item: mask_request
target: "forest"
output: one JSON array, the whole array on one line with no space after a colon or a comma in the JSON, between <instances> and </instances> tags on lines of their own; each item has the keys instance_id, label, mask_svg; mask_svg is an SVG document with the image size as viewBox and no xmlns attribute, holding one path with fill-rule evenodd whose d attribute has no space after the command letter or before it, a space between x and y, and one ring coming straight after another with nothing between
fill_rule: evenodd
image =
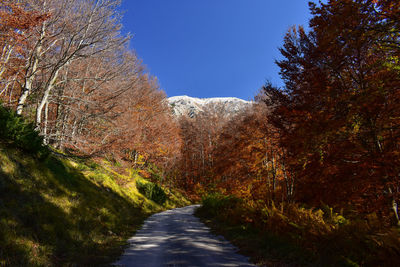
<instances>
[{"instance_id":1,"label":"forest","mask_svg":"<svg viewBox=\"0 0 400 267\"><path fill-rule=\"evenodd\" d=\"M145 179L182 192L193 202L203 202L197 216L229 238L260 264L295 263L304 266L311 262L319 266L397 266L400 261L400 2L388 0L330 0L325 3L309 3L311 17L308 30L301 26L293 26L288 30L279 49L283 59L277 60L284 86L279 88L267 81L255 97L251 106L230 117L212 110L206 110L193 118L187 116L177 117L172 113L166 97L156 78L149 73L139 57L129 46L130 36L121 33L120 0L0 0L0 139L15 146L36 153L41 160L53 153L90 158L97 162L107 159L116 171L134 170ZM129 182L117 180L122 187ZM18 128L20 121L29 122Z\"/></svg>"}]
</instances>

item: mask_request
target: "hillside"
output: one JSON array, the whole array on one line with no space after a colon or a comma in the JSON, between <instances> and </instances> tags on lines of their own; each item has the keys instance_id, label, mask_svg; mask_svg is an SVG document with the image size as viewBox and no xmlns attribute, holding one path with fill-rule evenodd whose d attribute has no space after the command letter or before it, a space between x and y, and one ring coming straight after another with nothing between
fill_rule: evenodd
<instances>
[{"instance_id":1,"label":"hillside","mask_svg":"<svg viewBox=\"0 0 400 267\"><path fill-rule=\"evenodd\" d=\"M172 108L174 115L179 117L184 115L193 118L198 114L204 112L223 114L227 117L231 116L248 107L252 105L252 102L233 97L206 98L200 98L190 97L185 95L183 96L176 96L168 98L169 104Z\"/></svg>"},{"instance_id":2,"label":"hillside","mask_svg":"<svg viewBox=\"0 0 400 267\"><path fill-rule=\"evenodd\" d=\"M168 197L165 203L161 205L143 196L137 189L137 185L152 184L131 170L128 174L121 174L114 171L114 165L106 161L99 164L87 159L62 155L51 155L45 160L40 160L34 156L0 139L0 266L64 266L76 265L81 266L106 264L112 262L122 251L122 246L150 214L170 208L189 204L180 194L164 190Z\"/></svg>"}]
</instances>

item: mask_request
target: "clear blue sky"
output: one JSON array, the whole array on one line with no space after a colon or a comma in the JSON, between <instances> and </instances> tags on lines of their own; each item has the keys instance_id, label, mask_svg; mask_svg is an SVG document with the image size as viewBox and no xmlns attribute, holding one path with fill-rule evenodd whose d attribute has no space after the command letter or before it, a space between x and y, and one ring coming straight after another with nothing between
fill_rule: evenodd
<instances>
[{"instance_id":1,"label":"clear blue sky","mask_svg":"<svg viewBox=\"0 0 400 267\"><path fill-rule=\"evenodd\" d=\"M307 26L310 15L308 8L308 0L123 0L122 8L125 12L123 22L123 32L129 32L133 34L131 46L142 60L151 74L157 77L162 88L168 96L183 95L198 97L208 97L231 96L238 97L246 100L251 99L268 78L275 85L283 85L278 74L279 70L275 65L274 60L280 57L278 49L283 43L283 37L290 26L295 25Z\"/></svg>"}]
</instances>

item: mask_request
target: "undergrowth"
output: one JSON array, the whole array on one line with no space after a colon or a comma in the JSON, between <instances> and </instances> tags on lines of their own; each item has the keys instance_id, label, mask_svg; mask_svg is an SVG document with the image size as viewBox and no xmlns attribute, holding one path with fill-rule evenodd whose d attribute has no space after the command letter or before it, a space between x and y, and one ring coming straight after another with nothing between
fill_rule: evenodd
<instances>
[{"instance_id":1,"label":"undergrowth","mask_svg":"<svg viewBox=\"0 0 400 267\"><path fill-rule=\"evenodd\" d=\"M167 199L167 196L163 189L158 185L154 183L148 181L144 182L140 181L137 181L136 186L137 184L137 188L139 191L141 193L149 199L150 199L159 204L164 204Z\"/></svg>"},{"instance_id":2,"label":"undergrowth","mask_svg":"<svg viewBox=\"0 0 400 267\"><path fill-rule=\"evenodd\" d=\"M252 261L264 266L371 266L400 266L400 232L398 228L382 229L379 220L376 215L372 214L365 220L353 218L352 220L347 219L342 215L334 212L331 208L324 206L319 209L304 208L296 204L287 204L283 206L275 207L273 203L267 206L262 202L245 201L232 196L226 196L218 194L211 194L202 199L203 206L197 210L196 214L216 232L225 236L240 248L242 253L251 257Z\"/></svg>"},{"instance_id":3,"label":"undergrowth","mask_svg":"<svg viewBox=\"0 0 400 267\"><path fill-rule=\"evenodd\" d=\"M42 159L46 158L50 152L47 146L43 145L43 138L33 129L35 128L33 123L27 121L24 117L17 115L13 110L9 110L4 107L0 104L0 139L9 143L13 144L13 145Z\"/></svg>"}]
</instances>

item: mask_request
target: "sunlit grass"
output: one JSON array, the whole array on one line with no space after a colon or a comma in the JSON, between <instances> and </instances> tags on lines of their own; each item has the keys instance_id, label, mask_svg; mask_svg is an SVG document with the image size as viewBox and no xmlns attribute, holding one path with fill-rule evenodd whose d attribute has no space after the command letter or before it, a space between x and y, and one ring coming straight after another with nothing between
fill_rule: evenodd
<instances>
[{"instance_id":1,"label":"sunlit grass","mask_svg":"<svg viewBox=\"0 0 400 267\"><path fill-rule=\"evenodd\" d=\"M189 204L184 197L173 192L168 192L169 200L162 206L146 198L138 192L135 181L144 179L132 171L127 171L123 174L116 172L105 163L99 164L90 160L68 157L59 157L51 156L47 159L42 161L23 152L18 149L0 143L0 266L61 266L77 264L82 265L100 265L114 261L122 251L124 243L140 226L144 219L153 213L166 209Z\"/></svg>"}]
</instances>

